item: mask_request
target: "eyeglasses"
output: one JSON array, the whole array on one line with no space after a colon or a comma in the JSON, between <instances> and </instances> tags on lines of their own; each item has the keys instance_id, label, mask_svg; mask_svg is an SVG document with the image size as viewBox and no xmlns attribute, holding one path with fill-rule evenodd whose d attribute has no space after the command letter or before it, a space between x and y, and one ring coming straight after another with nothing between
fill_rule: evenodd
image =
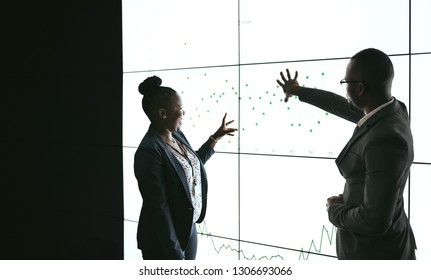
<instances>
[{"instance_id":1,"label":"eyeglasses","mask_svg":"<svg viewBox=\"0 0 431 280\"><path fill-rule=\"evenodd\" d=\"M364 83L364 81L352 81L344 79L343 78L340 82L340 84L345 91L346 89L346 84L351 83Z\"/></svg>"}]
</instances>

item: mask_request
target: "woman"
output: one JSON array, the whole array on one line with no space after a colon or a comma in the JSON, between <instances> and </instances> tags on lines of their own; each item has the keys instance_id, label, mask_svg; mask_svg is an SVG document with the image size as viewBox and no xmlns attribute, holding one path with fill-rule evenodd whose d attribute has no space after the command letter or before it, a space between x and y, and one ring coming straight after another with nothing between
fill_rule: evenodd
<instances>
[{"instance_id":1,"label":"woman","mask_svg":"<svg viewBox=\"0 0 431 280\"><path fill-rule=\"evenodd\" d=\"M143 201L139 220L137 236L138 248L142 250L143 259L180 259L192 260L196 258L197 244L197 234L195 224L202 222L205 216L207 201L207 177L203 164L214 154L214 147L218 140L226 135L230 135L238 129L226 127L234 121L225 122L226 114L223 118L221 127L195 152L191 147L185 136L180 130L184 113L181 98L176 91L171 88L161 86L162 81L157 75L146 79L139 86L139 92L143 95L142 106L151 123L147 133L142 140L136 152L134 162L134 169Z\"/></svg>"}]
</instances>

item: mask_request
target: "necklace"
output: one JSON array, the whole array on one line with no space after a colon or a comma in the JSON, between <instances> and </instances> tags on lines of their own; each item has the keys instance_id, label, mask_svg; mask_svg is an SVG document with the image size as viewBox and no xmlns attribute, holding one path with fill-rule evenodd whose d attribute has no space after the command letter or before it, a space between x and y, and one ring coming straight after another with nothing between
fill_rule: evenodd
<instances>
[{"instance_id":1,"label":"necklace","mask_svg":"<svg viewBox=\"0 0 431 280\"><path fill-rule=\"evenodd\" d=\"M175 144L176 142L175 138L173 137L171 137L171 139L164 137L166 136L161 136L162 138L166 143L171 142Z\"/></svg>"},{"instance_id":2,"label":"necklace","mask_svg":"<svg viewBox=\"0 0 431 280\"><path fill-rule=\"evenodd\" d=\"M192 180L193 180L192 184L192 188L191 192L193 197L197 196L196 195L196 185L197 185L196 181L195 174L192 162L188 155L188 152L186 148L179 142L178 141L178 146L179 146L182 153L176 149L176 148L169 144L170 143L165 142L171 149L181 156L189 163L192 173Z\"/></svg>"}]
</instances>

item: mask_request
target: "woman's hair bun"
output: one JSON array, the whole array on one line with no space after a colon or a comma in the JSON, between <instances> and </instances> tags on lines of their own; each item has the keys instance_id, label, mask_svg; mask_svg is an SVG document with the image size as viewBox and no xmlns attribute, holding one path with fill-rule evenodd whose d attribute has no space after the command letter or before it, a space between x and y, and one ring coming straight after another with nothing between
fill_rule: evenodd
<instances>
[{"instance_id":1,"label":"woman's hair bun","mask_svg":"<svg viewBox=\"0 0 431 280\"><path fill-rule=\"evenodd\" d=\"M155 76L154 76L146 78L138 87L139 92L143 95L150 94L155 90L161 86L162 82L162 81L159 77Z\"/></svg>"}]
</instances>

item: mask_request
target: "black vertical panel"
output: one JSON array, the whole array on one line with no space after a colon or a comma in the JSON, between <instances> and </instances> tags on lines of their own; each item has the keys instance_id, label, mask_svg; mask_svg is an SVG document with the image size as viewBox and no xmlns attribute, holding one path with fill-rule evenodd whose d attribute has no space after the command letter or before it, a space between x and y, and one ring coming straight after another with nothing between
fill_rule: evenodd
<instances>
[{"instance_id":1,"label":"black vertical panel","mask_svg":"<svg viewBox=\"0 0 431 280\"><path fill-rule=\"evenodd\" d=\"M122 49L121 0L87 0L83 1L11 1L3 7L5 15L2 20L4 56L2 91L0 97L0 173L0 259L123 259L122 133Z\"/></svg>"}]
</instances>

